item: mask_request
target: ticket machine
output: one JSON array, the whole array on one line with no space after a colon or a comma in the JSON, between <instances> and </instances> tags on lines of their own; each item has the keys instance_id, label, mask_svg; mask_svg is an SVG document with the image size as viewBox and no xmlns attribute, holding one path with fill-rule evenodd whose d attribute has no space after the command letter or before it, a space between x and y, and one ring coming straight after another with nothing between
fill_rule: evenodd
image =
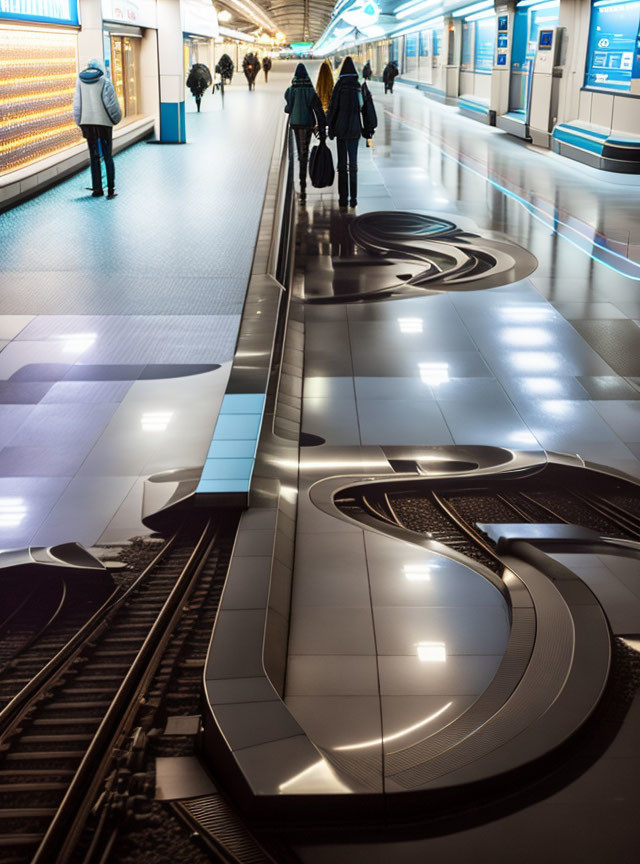
<instances>
[{"instance_id":1,"label":"ticket machine","mask_svg":"<svg viewBox=\"0 0 640 864\"><path fill-rule=\"evenodd\" d=\"M554 27L539 30L537 47L530 87L528 118L528 133L533 143L540 146L549 147L551 133L557 118L559 86L563 71L564 59L564 27Z\"/></svg>"}]
</instances>

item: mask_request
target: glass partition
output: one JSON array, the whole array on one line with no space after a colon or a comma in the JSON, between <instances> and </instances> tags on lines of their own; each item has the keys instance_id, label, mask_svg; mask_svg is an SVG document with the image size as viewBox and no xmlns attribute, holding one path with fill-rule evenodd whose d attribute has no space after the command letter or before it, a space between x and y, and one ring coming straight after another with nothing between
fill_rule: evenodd
<instances>
[{"instance_id":1,"label":"glass partition","mask_svg":"<svg viewBox=\"0 0 640 864\"><path fill-rule=\"evenodd\" d=\"M518 5L515 12L512 47L509 111L527 116L529 103L531 79L537 49L539 30L557 27L560 7L559 0L546 0L536 4L526 0Z\"/></svg>"},{"instance_id":2,"label":"glass partition","mask_svg":"<svg viewBox=\"0 0 640 864\"><path fill-rule=\"evenodd\" d=\"M634 57L639 39L640 11L640 0L621 0L621 2L605 2L598 0L592 6L585 86L592 88L614 91L629 91L634 70Z\"/></svg>"}]
</instances>

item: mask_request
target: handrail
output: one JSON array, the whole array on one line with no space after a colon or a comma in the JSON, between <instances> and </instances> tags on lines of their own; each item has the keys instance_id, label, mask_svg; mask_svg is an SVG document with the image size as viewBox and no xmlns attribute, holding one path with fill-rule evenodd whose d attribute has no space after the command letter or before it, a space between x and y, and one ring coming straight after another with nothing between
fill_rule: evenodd
<instances>
[{"instance_id":1,"label":"handrail","mask_svg":"<svg viewBox=\"0 0 640 864\"><path fill-rule=\"evenodd\" d=\"M138 700L147 683L155 672L167 642L171 638L176 621L182 613L182 604L191 591L207 559L208 554L217 537L217 532L210 538L211 522L209 518L199 540L150 630L96 732L39 847L32 860L32 864L48 864L52 861L63 864L69 860L100 786L104 779L104 772L113 756L113 750L130 715L138 706Z\"/></svg>"}]
</instances>

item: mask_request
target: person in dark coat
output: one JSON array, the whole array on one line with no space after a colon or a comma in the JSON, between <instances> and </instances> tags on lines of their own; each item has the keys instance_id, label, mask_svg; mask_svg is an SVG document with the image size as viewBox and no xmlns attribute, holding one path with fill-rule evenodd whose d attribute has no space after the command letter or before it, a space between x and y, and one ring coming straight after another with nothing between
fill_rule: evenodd
<instances>
[{"instance_id":1,"label":"person in dark coat","mask_svg":"<svg viewBox=\"0 0 640 864\"><path fill-rule=\"evenodd\" d=\"M209 69L205 64L197 63L192 66L186 83L196 101L197 111L200 112L202 96L206 90L212 83L212 77Z\"/></svg>"},{"instance_id":2,"label":"person in dark coat","mask_svg":"<svg viewBox=\"0 0 640 864\"><path fill-rule=\"evenodd\" d=\"M229 55L225 53L220 57L215 70L219 76L230 84L232 79L234 70L234 65Z\"/></svg>"},{"instance_id":3,"label":"person in dark coat","mask_svg":"<svg viewBox=\"0 0 640 864\"><path fill-rule=\"evenodd\" d=\"M395 79L399 74L399 71L397 67L397 61L393 60L388 63L383 72L384 93L393 92L393 88Z\"/></svg>"},{"instance_id":4,"label":"person in dark coat","mask_svg":"<svg viewBox=\"0 0 640 864\"><path fill-rule=\"evenodd\" d=\"M321 103L304 64L298 63L292 82L285 94L285 113L289 114L290 126L294 132L299 160L300 202L304 204L306 200L306 183L310 141L313 129L317 125L321 138L325 136L326 119Z\"/></svg>"},{"instance_id":5,"label":"person in dark coat","mask_svg":"<svg viewBox=\"0 0 640 864\"><path fill-rule=\"evenodd\" d=\"M249 90L253 90L255 87L255 81L261 67L259 59L253 52L249 52L243 59L243 70L248 83Z\"/></svg>"},{"instance_id":6,"label":"person in dark coat","mask_svg":"<svg viewBox=\"0 0 640 864\"><path fill-rule=\"evenodd\" d=\"M340 207L346 207L348 202L354 208L357 204L357 167L358 145L362 133L361 114L363 103L361 88L353 61L348 55L344 60L338 80L333 91L327 117L329 139L337 138L339 203Z\"/></svg>"},{"instance_id":7,"label":"person in dark coat","mask_svg":"<svg viewBox=\"0 0 640 864\"><path fill-rule=\"evenodd\" d=\"M272 59L268 56L264 56L262 63L262 68L264 73L265 79L265 83L268 82L268 75L272 67Z\"/></svg>"},{"instance_id":8,"label":"person in dark coat","mask_svg":"<svg viewBox=\"0 0 640 864\"><path fill-rule=\"evenodd\" d=\"M370 81L372 77L372 70L370 62L368 60L363 68L362 74L365 81Z\"/></svg>"}]
</instances>

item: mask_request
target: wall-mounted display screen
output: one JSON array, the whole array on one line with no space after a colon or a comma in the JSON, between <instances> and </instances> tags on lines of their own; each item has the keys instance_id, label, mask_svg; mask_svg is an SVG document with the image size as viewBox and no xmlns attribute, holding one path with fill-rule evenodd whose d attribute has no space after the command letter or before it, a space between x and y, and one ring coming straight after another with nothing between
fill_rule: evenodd
<instances>
[{"instance_id":1,"label":"wall-mounted display screen","mask_svg":"<svg viewBox=\"0 0 640 864\"><path fill-rule=\"evenodd\" d=\"M640 0L629 0L629 2L607 3L598 0L593 5L591 18L585 86L616 91L629 91L631 82L634 62L634 57L640 22Z\"/></svg>"},{"instance_id":2,"label":"wall-mounted display screen","mask_svg":"<svg viewBox=\"0 0 640 864\"><path fill-rule=\"evenodd\" d=\"M504 15L498 16L498 26L497 28L499 32L503 32L508 30L508 16Z\"/></svg>"},{"instance_id":3,"label":"wall-mounted display screen","mask_svg":"<svg viewBox=\"0 0 640 864\"><path fill-rule=\"evenodd\" d=\"M539 38L538 45L541 50L550 50L553 40L553 30L541 30L539 34Z\"/></svg>"},{"instance_id":4,"label":"wall-mounted display screen","mask_svg":"<svg viewBox=\"0 0 640 864\"><path fill-rule=\"evenodd\" d=\"M497 57L497 65L500 66L506 66L507 56L506 54L498 54Z\"/></svg>"},{"instance_id":5,"label":"wall-mounted display screen","mask_svg":"<svg viewBox=\"0 0 640 864\"><path fill-rule=\"evenodd\" d=\"M75 25L79 24L77 0L0 0L0 19L5 19Z\"/></svg>"},{"instance_id":6,"label":"wall-mounted display screen","mask_svg":"<svg viewBox=\"0 0 640 864\"><path fill-rule=\"evenodd\" d=\"M506 34L499 33L497 39L497 47L499 48L506 49L508 46L508 38Z\"/></svg>"},{"instance_id":7,"label":"wall-mounted display screen","mask_svg":"<svg viewBox=\"0 0 640 864\"><path fill-rule=\"evenodd\" d=\"M417 36L406 36L406 57L413 57L417 56Z\"/></svg>"}]
</instances>

